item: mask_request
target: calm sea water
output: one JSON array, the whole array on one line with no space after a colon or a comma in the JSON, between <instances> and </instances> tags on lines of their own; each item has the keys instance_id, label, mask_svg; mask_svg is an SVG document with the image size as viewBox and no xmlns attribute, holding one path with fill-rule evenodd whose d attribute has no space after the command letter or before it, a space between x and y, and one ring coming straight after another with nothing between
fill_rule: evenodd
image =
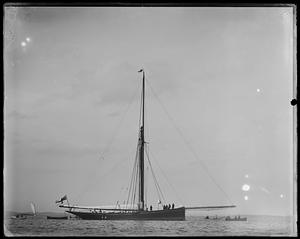
<instances>
[{"instance_id":1,"label":"calm sea water","mask_svg":"<svg viewBox=\"0 0 300 239\"><path fill-rule=\"evenodd\" d=\"M187 216L185 221L98 221L76 220L48 220L42 217L28 218L24 220L14 219L4 219L5 234L15 236L131 236L142 235L153 236L232 236L273 236L296 235L293 228L293 221L291 217L263 216L247 216L248 221L207 220L202 216Z\"/></svg>"}]
</instances>

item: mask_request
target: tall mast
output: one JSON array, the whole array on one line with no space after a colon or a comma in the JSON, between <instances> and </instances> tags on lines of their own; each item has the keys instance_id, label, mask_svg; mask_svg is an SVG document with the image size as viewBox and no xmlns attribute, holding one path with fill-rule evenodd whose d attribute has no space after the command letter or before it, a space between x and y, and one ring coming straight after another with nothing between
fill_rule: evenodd
<instances>
[{"instance_id":1,"label":"tall mast","mask_svg":"<svg viewBox=\"0 0 300 239\"><path fill-rule=\"evenodd\" d=\"M144 210L144 142L145 144L144 137L144 131L145 105L145 74L143 69L142 69L138 72L143 72L142 91L142 124L140 130L140 140L139 167L140 174L139 175L139 206L139 210Z\"/></svg>"}]
</instances>

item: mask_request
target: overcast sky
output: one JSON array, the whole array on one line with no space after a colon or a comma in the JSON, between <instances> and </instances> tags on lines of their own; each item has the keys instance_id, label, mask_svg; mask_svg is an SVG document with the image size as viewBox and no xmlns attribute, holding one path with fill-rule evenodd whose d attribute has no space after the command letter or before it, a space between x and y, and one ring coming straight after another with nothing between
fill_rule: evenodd
<instances>
[{"instance_id":1,"label":"overcast sky","mask_svg":"<svg viewBox=\"0 0 300 239\"><path fill-rule=\"evenodd\" d=\"M127 188L132 170L138 134L139 104L141 85L141 76L138 70L144 68L147 80L146 91L146 140L149 144L151 161L167 202L188 206L225 205L235 204L239 213L292 215L293 179L293 114L290 102L293 96L293 10L287 7L252 8L149 8L82 8L27 8L6 8L5 15L5 137L5 210L29 211L31 201L36 203L38 211L58 211L54 201L67 194L70 203L78 205L111 205L127 199ZM149 184L147 193L148 203L154 205L158 198L153 187ZM148 170L146 182L152 182Z\"/></svg>"}]
</instances>

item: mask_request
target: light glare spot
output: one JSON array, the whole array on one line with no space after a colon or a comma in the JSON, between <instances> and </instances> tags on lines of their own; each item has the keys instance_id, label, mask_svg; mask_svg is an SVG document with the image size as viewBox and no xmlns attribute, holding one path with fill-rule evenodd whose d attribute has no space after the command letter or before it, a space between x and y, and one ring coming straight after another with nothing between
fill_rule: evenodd
<instances>
[{"instance_id":1,"label":"light glare spot","mask_svg":"<svg viewBox=\"0 0 300 239\"><path fill-rule=\"evenodd\" d=\"M250 186L246 184L245 183L242 187L242 190L245 191L249 191L250 190Z\"/></svg>"},{"instance_id":2,"label":"light glare spot","mask_svg":"<svg viewBox=\"0 0 300 239\"><path fill-rule=\"evenodd\" d=\"M26 39L27 42L30 42L31 40L28 36Z\"/></svg>"},{"instance_id":3,"label":"light glare spot","mask_svg":"<svg viewBox=\"0 0 300 239\"><path fill-rule=\"evenodd\" d=\"M21 44L24 48L26 46L26 42L23 41Z\"/></svg>"},{"instance_id":4,"label":"light glare spot","mask_svg":"<svg viewBox=\"0 0 300 239\"><path fill-rule=\"evenodd\" d=\"M284 197L282 193L280 196L280 198L283 198Z\"/></svg>"},{"instance_id":5,"label":"light glare spot","mask_svg":"<svg viewBox=\"0 0 300 239\"><path fill-rule=\"evenodd\" d=\"M248 195L244 196L244 200L248 201L246 200L248 200L248 196L246 196Z\"/></svg>"},{"instance_id":6,"label":"light glare spot","mask_svg":"<svg viewBox=\"0 0 300 239\"><path fill-rule=\"evenodd\" d=\"M249 177L247 173L245 176L245 178L248 178Z\"/></svg>"},{"instance_id":7,"label":"light glare spot","mask_svg":"<svg viewBox=\"0 0 300 239\"><path fill-rule=\"evenodd\" d=\"M260 92L260 89L255 90L258 92Z\"/></svg>"}]
</instances>

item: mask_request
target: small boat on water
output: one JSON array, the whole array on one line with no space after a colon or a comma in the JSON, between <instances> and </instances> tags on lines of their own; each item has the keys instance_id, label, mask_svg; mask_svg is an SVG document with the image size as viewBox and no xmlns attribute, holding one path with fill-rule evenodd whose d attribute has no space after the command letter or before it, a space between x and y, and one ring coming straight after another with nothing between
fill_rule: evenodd
<instances>
[{"instance_id":1,"label":"small boat on water","mask_svg":"<svg viewBox=\"0 0 300 239\"><path fill-rule=\"evenodd\" d=\"M23 220L28 218L26 216L22 214L17 214L19 215L12 216L11 219L16 219Z\"/></svg>"},{"instance_id":2,"label":"small boat on water","mask_svg":"<svg viewBox=\"0 0 300 239\"><path fill-rule=\"evenodd\" d=\"M30 203L31 209L33 214L31 215L36 216L37 214L37 212L35 204L32 202Z\"/></svg>"},{"instance_id":3,"label":"small boat on water","mask_svg":"<svg viewBox=\"0 0 300 239\"><path fill-rule=\"evenodd\" d=\"M225 221L247 221L247 218L246 217L242 218L240 216L236 216L233 218L232 218L228 216L228 217L225 218Z\"/></svg>"},{"instance_id":4,"label":"small boat on water","mask_svg":"<svg viewBox=\"0 0 300 239\"><path fill-rule=\"evenodd\" d=\"M63 220L68 220L68 216L47 216L47 219Z\"/></svg>"},{"instance_id":5,"label":"small boat on water","mask_svg":"<svg viewBox=\"0 0 300 239\"><path fill-rule=\"evenodd\" d=\"M12 216L11 219L17 219L22 220L27 219L28 215L30 217L34 216L32 217L36 216L37 213L36 210L35 204L31 202L30 204L32 212L32 214L30 213L22 213Z\"/></svg>"},{"instance_id":6,"label":"small boat on water","mask_svg":"<svg viewBox=\"0 0 300 239\"><path fill-rule=\"evenodd\" d=\"M225 218L223 217L217 217L219 216L212 217L206 216L205 219L214 220L221 220Z\"/></svg>"}]
</instances>

